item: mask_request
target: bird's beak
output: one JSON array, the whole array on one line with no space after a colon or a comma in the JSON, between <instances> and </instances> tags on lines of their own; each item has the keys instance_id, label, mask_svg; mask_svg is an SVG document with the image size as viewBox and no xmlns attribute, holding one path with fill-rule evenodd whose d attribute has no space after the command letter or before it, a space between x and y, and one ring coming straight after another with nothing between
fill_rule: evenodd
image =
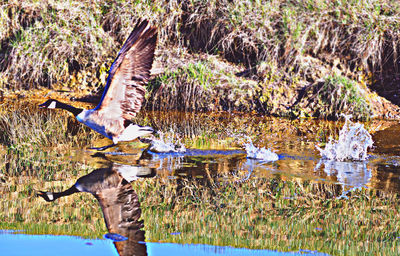
<instances>
[{"instance_id":1,"label":"bird's beak","mask_svg":"<svg viewBox=\"0 0 400 256\"><path fill-rule=\"evenodd\" d=\"M48 202L53 201L49 199L46 192L40 191L38 191L37 194L37 196L43 197L42 198L46 201Z\"/></svg>"},{"instance_id":2,"label":"bird's beak","mask_svg":"<svg viewBox=\"0 0 400 256\"><path fill-rule=\"evenodd\" d=\"M38 104L39 108L43 108L47 107L43 104L45 103L39 105Z\"/></svg>"}]
</instances>

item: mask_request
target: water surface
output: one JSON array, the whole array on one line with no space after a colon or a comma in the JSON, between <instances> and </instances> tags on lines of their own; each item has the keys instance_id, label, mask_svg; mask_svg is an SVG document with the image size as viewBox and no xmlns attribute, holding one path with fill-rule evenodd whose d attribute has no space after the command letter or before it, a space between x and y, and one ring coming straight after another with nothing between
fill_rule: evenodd
<instances>
[{"instance_id":1,"label":"water surface","mask_svg":"<svg viewBox=\"0 0 400 256\"><path fill-rule=\"evenodd\" d=\"M2 254L19 256L28 255L40 255L45 256L56 255L63 256L78 255L115 256L119 255L111 241L106 239L86 239L78 237L68 236L40 235L14 234L11 232L0 232L0 245ZM148 242L140 244L147 250L134 252L130 255L146 255L150 256L173 255L185 255L210 256L217 255L240 256L257 256L266 255L275 256L298 255L308 256L309 255L328 255L323 253L302 251L296 252L280 252L269 250L254 250L243 248L238 248L197 244L188 244L156 243Z\"/></svg>"},{"instance_id":2,"label":"water surface","mask_svg":"<svg viewBox=\"0 0 400 256\"><path fill-rule=\"evenodd\" d=\"M364 124L372 136L375 145L369 150L367 159L363 161L339 161L323 159L315 146L324 147L330 137L336 138L344 123L315 120L293 120L245 115L207 113L203 114L145 112L137 119L140 124L149 125L162 132L164 142L184 145L185 151L159 153L151 151L145 143L135 142L123 143L104 152L92 151L89 147L107 145L109 141L87 131L65 113L58 112L54 114L34 109L35 119L40 123L31 122L31 129L37 131L24 138L0 131L2 139L0 166L1 218L9 222L0 224L8 229L24 227L26 235L4 232L0 236L0 244L6 245L6 250L24 249L29 248L33 255L43 255L43 251L36 253L39 248L47 248L51 254L61 246L65 246L65 254L128 255L134 250L139 250L145 255L221 255L280 255L304 253L318 254L316 249L325 246L326 236L330 234L333 251L336 234L344 234L350 227L335 226L335 231L325 230L324 216L330 214L329 210L320 214L321 224L309 223L317 213L303 213L301 208L290 209L291 199L298 197L297 192L287 195L280 195L273 185L283 181L309 182L328 185L331 198L346 198L347 192L359 189L378 189L387 193L400 192L399 166L400 162L400 126L397 122L383 121L372 121ZM245 146L249 139L256 148L265 148L278 155L276 159L270 160L249 158ZM47 202L38 196L38 191L62 192L76 185L80 184L81 192L72 193L53 202ZM270 222L267 217L274 208L274 200L282 197L289 202L276 212L277 218ZM291 232L279 235L286 227L297 234L306 233L308 243L291 239ZM104 240L104 234L118 234L132 242L126 247L123 241ZM51 133L58 126L44 129L44 125L58 120L64 130ZM246 192L256 188L261 196L247 198ZM18 116L14 119L8 117L2 120L12 120L18 124L18 120L31 118ZM245 203L254 199L267 201L255 202L247 209ZM305 220L292 224L291 218L300 216ZM269 228L268 232L259 228L266 223ZM387 239L397 239L395 230ZM354 243L353 249L368 238ZM276 194L265 193L271 188ZM274 222L283 222L282 228ZM82 189L84 183L91 188ZM45 142L55 139L53 144ZM37 134L44 134L44 140ZM59 236L47 236L42 234L51 234ZM82 138L82 134L92 139Z\"/></svg>"}]
</instances>

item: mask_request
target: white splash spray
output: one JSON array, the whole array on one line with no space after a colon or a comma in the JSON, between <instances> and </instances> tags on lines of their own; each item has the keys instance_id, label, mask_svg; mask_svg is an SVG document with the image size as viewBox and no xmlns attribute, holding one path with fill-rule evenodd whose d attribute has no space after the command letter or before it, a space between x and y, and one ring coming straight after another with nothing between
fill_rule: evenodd
<instances>
[{"instance_id":1,"label":"white splash spray","mask_svg":"<svg viewBox=\"0 0 400 256\"><path fill-rule=\"evenodd\" d=\"M149 150L153 152L160 153L164 153L177 152L182 153L180 152L185 152L186 150L185 146L181 143L180 139L178 138L176 143L173 142L171 138L167 141L164 139L164 135L161 131L160 133L159 131L160 139L152 139L150 143Z\"/></svg>"},{"instance_id":2,"label":"white splash spray","mask_svg":"<svg viewBox=\"0 0 400 256\"><path fill-rule=\"evenodd\" d=\"M248 136L248 142L244 144L245 150L246 150L247 158L254 159L262 160L267 161L274 161L279 160L279 156L275 153L270 150L271 149L262 148L258 148L253 145L252 141Z\"/></svg>"},{"instance_id":3,"label":"white splash spray","mask_svg":"<svg viewBox=\"0 0 400 256\"><path fill-rule=\"evenodd\" d=\"M345 123L343 127L339 133L339 138L337 141L332 138L331 137L323 150L318 146L316 146L320 153L323 159L335 160L340 161L351 160L362 161L368 159L367 149L373 146L373 141L371 136L365 128L363 124L357 123L353 123L350 121L351 115L343 115L345 118Z\"/></svg>"}]
</instances>

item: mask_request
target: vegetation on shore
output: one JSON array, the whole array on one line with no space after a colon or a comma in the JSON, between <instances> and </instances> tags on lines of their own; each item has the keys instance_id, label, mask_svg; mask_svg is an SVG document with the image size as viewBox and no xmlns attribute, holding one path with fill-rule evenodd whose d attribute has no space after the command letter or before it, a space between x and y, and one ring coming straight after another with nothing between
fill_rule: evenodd
<instances>
[{"instance_id":1,"label":"vegetation on shore","mask_svg":"<svg viewBox=\"0 0 400 256\"><path fill-rule=\"evenodd\" d=\"M136 21L143 18L148 19L159 28L159 41L157 55L153 71L154 77L149 86L148 102L146 106L153 109L255 111L259 113L293 117L308 116L335 118L341 113L358 109L354 114L356 118L384 117L396 118L399 112L397 106L400 102L397 95L392 92L397 90L395 80L400 74L398 66L400 11L400 3L394 0L352 1L337 0L301 1L282 0L272 1L232 1L224 0L202 1L111 1L12 1L1 1L0 24L0 88L7 90L29 89L43 87L61 88L71 90L87 89L95 93L104 86L107 69ZM314 100L312 92L321 82L333 85L324 87L326 95L338 93L338 88L351 84L364 106L360 108L360 101L338 95L346 102L337 103L337 99ZM193 103L182 106L178 101L171 103L161 98L170 93ZM347 108L329 107L333 104L345 104ZM341 79L329 79L337 76Z\"/></svg>"}]
</instances>

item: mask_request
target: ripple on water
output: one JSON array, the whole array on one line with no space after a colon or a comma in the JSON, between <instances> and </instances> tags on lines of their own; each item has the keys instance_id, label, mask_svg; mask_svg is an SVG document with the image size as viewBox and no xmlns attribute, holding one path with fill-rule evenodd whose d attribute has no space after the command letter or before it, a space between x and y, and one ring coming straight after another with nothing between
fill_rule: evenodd
<instances>
[{"instance_id":1,"label":"ripple on water","mask_svg":"<svg viewBox=\"0 0 400 256\"><path fill-rule=\"evenodd\" d=\"M108 233L104 235L104 238L109 239L115 242L125 241L129 239L128 238L119 234L115 233Z\"/></svg>"}]
</instances>

